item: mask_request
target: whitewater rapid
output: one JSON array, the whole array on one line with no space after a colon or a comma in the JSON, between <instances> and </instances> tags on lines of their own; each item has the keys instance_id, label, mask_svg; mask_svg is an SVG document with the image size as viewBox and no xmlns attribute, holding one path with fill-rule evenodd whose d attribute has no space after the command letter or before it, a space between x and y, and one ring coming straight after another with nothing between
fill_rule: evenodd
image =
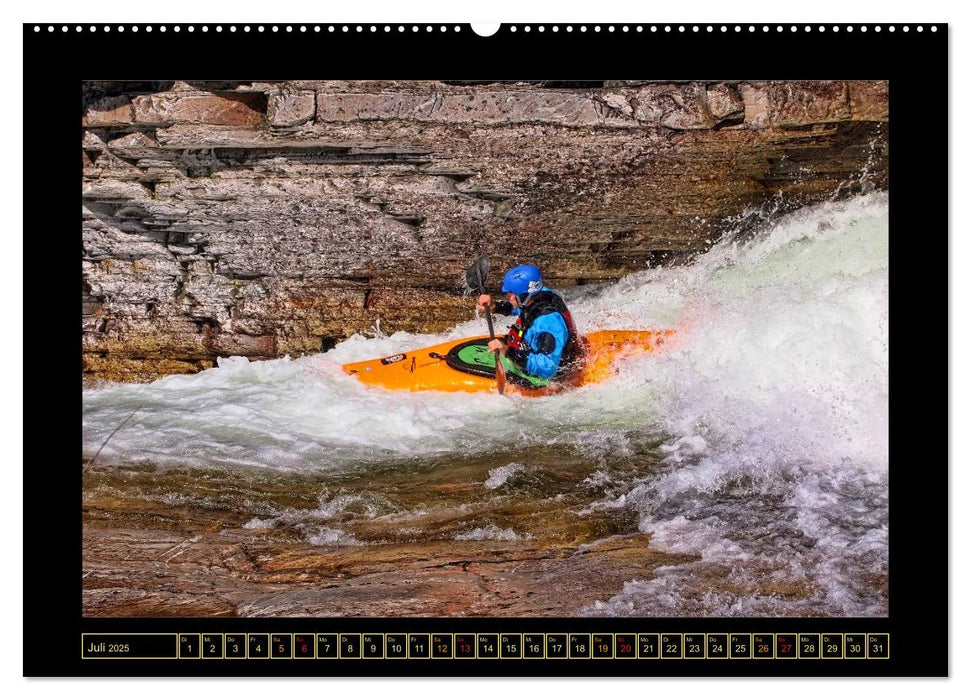
<instances>
[{"instance_id":1,"label":"whitewater rapid","mask_svg":"<svg viewBox=\"0 0 971 700\"><path fill-rule=\"evenodd\" d=\"M636 272L614 284L564 290L581 332L604 328L674 328L677 338L663 353L624 361L620 372L604 384L541 399L479 394L385 392L364 386L339 370L341 363L381 356L483 332L483 319L471 320L439 335L356 336L317 356L259 362L224 357L213 370L139 385L111 385L85 390L83 398L83 457L105 463L335 474L372 469L401 460L455 459L507 450L509 469L490 471L484 487L491 494L532 469L516 453L536 446L565 447L587 456L596 470L586 482L586 512L619 511L663 551L695 555L693 563L645 571L615 595L577 611L589 615L883 615L887 614L889 349L888 198L874 193L802 209L767 222L758 232L726 237L689 265ZM636 454L638 443L660 441L661 459L648 469L599 469L603 455ZM465 538L528 538L530 533L482 528L464 533ZM314 535L328 542L328 529Z\"/></svg>"}]
</instances>

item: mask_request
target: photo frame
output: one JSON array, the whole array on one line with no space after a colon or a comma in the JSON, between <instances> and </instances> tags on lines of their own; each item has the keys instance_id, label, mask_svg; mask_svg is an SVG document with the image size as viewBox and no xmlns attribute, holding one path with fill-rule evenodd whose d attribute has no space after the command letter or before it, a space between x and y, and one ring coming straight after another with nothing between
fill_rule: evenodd
<instances>
[{"instance_id":1,"label":"photo frame","mask_svg":"<svg viewBox=\"0 0 971 700\"><path fill-rule=\"evenodd\" d=\"M608 235L593 252L597 264L580 264L562 239L549 246L568 262L549 261L547 280L579 292L567 301L584 309L584 286L594 295L590 310L607 303L601 289L632 273L653 273L648 282L672 292L691 288L684 280L669 283L662 277L699 265L729 230L737 235L735 251L800 208L826 202L843 202L859 193L882 193L887 226L886 257L892 276L884 272L889 289L888 327L889 389L884 421L878 415L872 435L886 431L886 477L858 499L860 506L886 513L864 527L878 542L847 561L858 567L876 557L875 574L839 576L840 555L831 554L805 582L806 587L824 586L823 577L834 576L840 581L869 582L873 594L853 592L863 602L833 603L825 594L805 596L814 602L803 611L798 604L738 605L744 594L722 603L692 604L726 572L716 566L704 571L706 586L690 588L697 578L679 576L680 554L705 562L696 550L679 549L680 542L701 532L683 526L701 513L715 529L710 546L735 535L716 528L742 517L741 509L721 516L728 497L696 500L687 491L679 493L678 513L652 500L649 511L635 509L631 528L652 520L655 540L667 540L666 558L651 565L672 573L671 591L691 591L672 606L662 606L658 592L642 589L643 574L632 575L624 568L604 586L614 594L592 595L578 615L541 614L521 596L523 615L505 614L495 600L480 607L466 602L447 607L449 588L439 588L439 614L393 614L392 595L368 602L363 588L334 615L320 614L324 607L277 607L273 605L227 608L198 603L205 596L189 597L181 615L176 606L147 603L141 610L132 600L112 608L111 597L125 599L125 581L103 584L93 599L85 561L93 556L85 547L85 518L112 513L105 493L120 494L116 514L130 526L138 521L134 491L156 487L150 472L136 469L142 462L171 464L177 449L137 452L141 444L117 430L142 424L129 396L100 423L91 418L102 405L84 402L92 382L147 379L173 373L164 352L134 360L121 349L95 337L112 321L110 297L124 297L135 281L84 267L93 259L112 260L124 243L108 236L107 253L47 243L47 237L25 230L27 259L44 259L43 297L49 300L42 315L26 314L35 338L54 334L56 340L36 348L37 360L51 372L51 383L64 393L54 417L55 434L68 438L52 441L52 464L72 465L82 460L82 469L51 485L48 470L25 463L26 493L44 493L48 505L44 519L28 516L25 529L25 675L372 675L378 667L386 675L593 675L616 676L666 675L867 676L947 675L947 560L947 459L920 437L930 434L934 412L925 397L929 376L922 362L918 372L914 329L934 327L933 313L906 302L945 284L926 272L906 266L912 232L944 230L948 203L938 180L947 177L946 142L933 149L915 136L933 112L936 124L947 125L947 25L603 24L503 25L494 36L480 37L468 25L242 24L178 25L24 25L25 64L52 52L78 57L53 76L25 76L25 142L43 156L26 159L26 212L42 212L49 230L74 235L91 221L126 233L124 208L134 196L122 190L130 184L150 191L137 196L156 201L165 200L152 183L171 183L153 149L179 150L198 170L181 175L203 183L215 174L211 163L247 168L233 129L267 140L259 156L265 169L309 166L310 174L322 161L297 156L301 144L286 144L287 152L274 153L286 138L300 140L301 128L327 127L337 159L355 163L382 162L443 178L472 198L491 223L484 229L506 235L493 254L493 286L501 268L511 267L516 246L529 248L518 235L542 236L541 225L555 220L580 232L573 240L589 244L581 232L592 229ZM737 161L712 165L711 188L696 187L689 207L672 195L669 214L653 209L658 241L638 247L647 230L639 221L589 229L598 210L575 211L567 200L549 204L566 189L596 186L606 165L595 141L611 119L622 125L609 135L619 143L647 132L664 143L655 147L679 150L675 138L687 142L719 131L742 138L759 121L786 143L776 156L753 149L748 156L773 161L763 170L787 185L773 189L771 176L758 183L761 190L734 208L737 226L731 227L725 214L710 228L712 239L690 251L660 244L667 230L683 232L694 215L693 236L706 235L705 206L737 195L741 181L724 174L741 167ZM543 206L497 185L509 185L498 177L476 190L460 187L470 173L453 167L430 171L429 149L410 148L403 141L421 141L423 131L464 132L484 125L517 126L539 143L536 153L522 153L523 168L542 159L542 139L556 143L558 129L576 129L575 141L588 149L589 171L572 182L557 181L555 162L518 182L523 191L530 186L548 198ZM385 331L415 332L417 322L397 310L420 306L424 300L369 291L375 277L393 272L414 281L422 272L401 252L411 249L403 237L427 224L421 212L382 199L396 184L385 183L386 191L365 197L360 190L351 195L361 210L342 209L348 222L394 221L370 230L397 254L360 265L376 270L363 290L356 271L342 283L365 297L362 306L384 309ZM304 515L332 506L335 493L315 478L293 474L283 480L268 529L288 528L315 547L337 546L328 557L344 557L342 545L360 544L366 536L314 519L312 532ZM439 223L421 249L443 251L447 260L430 275L435 279L426 292L444 330L458 326L463 312L473 319L473 300L459 293L464 270L483 249L483 238L470 238L464 248L433 238L442 234L447 217L438 211ZM441 526L445 543L454 543L455 557L443 545L442 564L466 572L472 559L466 542L511 542L530 533L538 543L542 536L489 519ZM268 363L289 353L278 335L250 330L213 340L213 326L196 314L194 337L207 338L212 358L240 355ZM433 486L447 495L451 483L495 481L497 488L515 484L516 462L503 453L489 461L498 448L491 442L467 460L452 455L452 480ZM556 453L550 436L532 444L529 458L574 486L592 477L597 458L610 460L611 467L636 459L624 456L627 444L606 441L582 472L568 469L570 452ZM322 327L286 336L294 357L329 353L371 317L365 315L348 322L348 333ZM523 522L552 522L551 528L566 528L573 515L612 508L609 498L630 500L643 483L638 474L617 491L570 503L569 517L555 522L553 509L522 515ZM641 207L667 199L651 191L643 173L651 159L617 166L614 182L627 167L628 177L639 180L644 199L612 200L620 219ZM378 476L357 474L347 482L385 496L402 485L400 472L388 468ZM593 556L610 563L620 557L593 532L571 543L577 561ZM151 208L130 215L142 228L141 241L180 232ZM572 560L561 580L540 566L538 575L568 588L571 575L582 590L598 582L606 564L582 573ZM805 532L786 535L780 517L786 509L768 509L777 520L746 526L765 541L787 536L789 554ZM425 488L406 504L409 512L420 510L433 493L426 477L435 457L423 455L408 488ZM633 450L695 451L701 460L706 447L668 434L633 446ZM141 169L130 181L92 172L101 156L119 159L118 168ZM518 504L558 497L527 481L521 492L510 496ZM231 280L240 288L266 271L229 264ZM785 492L764 491L766 498L831 497L834 491L802 492L787 486ZM470 204L463 217L456 215L454 226L467 234L482 222ZM219 109L226 110L219 137L196 132ZM327 315L307 300L307 313L288 311L295 322L318 322ZM166 238L164 246L185 246L184 259L192 258L196 242L183 226L184 238ZM220 372L230 365L200 356L175 371L195 372L213 363ZM178 516L180 492L167 483L172 511L149 513L156 520ZM119 56L164 57L164 70L119 60ZM239 454L217 454L223 465L248 467L245 442ZM97 545L117 559L126 541L115 534ZM818 159L799 162L797 143L815 140ZM810 418L794 418L787 440L820 416L797 404ZM549 597L547 610L569 610L574 593ZM377 360L397 357L398 347L365 344ZM50 415L50 406L31 399L25 405L26 416ZM464 159L484 158L491 147L487 138L478 151L470 145ZM267 519L255 515L240 525L258 534ZM807 437L816 446L839 434L820 430ZM158 311L154 296L141 301L146 320ZM516 206L535 204L542 214L532 217L516 213ZM712 273L744 263L730 256L712 268ZM302 253L317 266L321 249L312 245ZM220 333L234 318L211 313ZM508 421L524 414L527 427L535 414L497 411ZM66 204L81 191L83 216ZM239 488L239 482L214 476L216 487ZM39 579L55 583L58 595L30 583ZM752 477L744 473L723 483L727 490ZM343 202L346 194L323 189L320 196ZM331 377L323 366L315 368L329 381L353 381L355 377ZM722 152L726 160L747 153L742 146ZM408 571L408 548L401 547L399 569ZM269 581L275 586L293 574L293 566ZM753 513L754 490L739 504ZM333 356L347 363L371 358L338 354ZM721 403L704 416L730 415ZM576 99L564 107L563 96L584 95L582 109ZM376 542L390 543L388 529L373 535ZM407 124L406 137L396 138L397 120ZM167 556L181 551L177 542L159 552ZM836 97L818 98L817 86L831 90ZM78 176L89 186L102 189L95 193L78 188ZM922 56L920 75L907 57ZM463 471L472 460L480 460L473 476ZM847 178L843 158L854 161L853 174ZM556 420L571 430L567 409ZM76 292L82 286L82 314L79 320ZM499 566L493 571L497 578L516 568ZM189 480L199 475L195 465L181 476ZM795 286L807 270L799 269L789 283ZM487 487L473 509L492 497ZM24 308L29 313L35 294L27 293ZM750 426L734 422L726 430L747 430ZM853 547L837 537L832 549ZM160 143L157 130L167 130L168 144ZM663 182L665 172L650 171L655 182ZM299 228L301 213L296 205L291 216ZM910 532L935 533L927 538L907 537ZM362 171L354 176L364 180L380 176ZM136 103L145 105L145 114L130 112ZM626 194L609 190L586 198ZM79 137L82 143L81 170L76 157ZM80 131L75 109L82 95ZM298 279L287 289L298 290L307 279ZM415 193L404 193L400 202L415 201ZM704 326L704 316L691 316L690 322ZM286 445L274 459L286 463ZM327 492L316 505L308 494L322 493ZM684 154L698 153L697 146L685 145ZM363 122L359 143L350 139ZM846 531L862 527L862 521L852 521ZM739 313L753 307L730 307L728 312ZM667 163L693 171L675 158ZM365 459L352 451L348 463ZM305 344L308 337L317 339L316 349ZM131 252L131 265L145 257ZM205 584L205 566L195 572ZM162 202L170 207L185 194ZM785 566L764 572L769 579ZM417 587L429 591L431 577ZM720 195L718 185L736 188ZM53 542L61 543L55 556L50 550ZM262 481L258 488L268 490L272 482ZM125 423L129 409L136 422ZM440 101L427 104L430 92ZM819 227L830 224L814 219L811 223ZM84 497L99 489L93 502ZM513 132L507 143L524 136ZM360 220L355 211L371 212ZM565 490L567 501L578 492ZM505 593L515 599L516 586ZM777 194L788 187L790 198ZM131 552L141 546L132 538ZM836 125L813 132L817 125ZM735 279L733 284L759 284ZM185 542L196 533L189 527ZM569 171L584 174L581 165ZM442 150L455 145L441 141ZM618 533L606 530L606 540ZM322 441L333 452L336 445Z\"/></svg>"}]
</instances>

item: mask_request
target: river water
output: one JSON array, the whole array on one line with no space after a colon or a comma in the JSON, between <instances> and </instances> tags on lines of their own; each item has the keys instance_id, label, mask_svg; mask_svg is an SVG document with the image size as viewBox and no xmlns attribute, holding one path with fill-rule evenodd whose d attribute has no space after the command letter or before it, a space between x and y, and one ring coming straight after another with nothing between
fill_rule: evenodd
<instances>
[{"instance_id":1,"label":"river water","mask_svg":"<svg viewBox=\"0 0 971 700\"><path fill-rule=\"evenodd\" d=\"M565 293L581 332L602 328L674 328L678 335L662 354L623 360L616 375L603 384L539 400L491 394L399 393L368 388L341 372L339 365L484 332L479 318L437 335L356 336L317 356L259 362L225 357L217 368L191 376L173 376L145 385L110 385L85 390L83 398L83 456L90 460L117 427L96 462L150 473L132 487L145 500L233 510L253 533L282 532L318 547L360 547L392 541L515 542L550 536L550 530L590 522L582 537L591 540L639 532L649 535L652 549L684 556L685 563L647 567L607 596L577 603L576 615L875 616L888 614L888 198L872 193L771 218L753 234L726 237L688 266L649 269L608 285L579 287ZM106 480L86 483L85 499L102 501L120 485Z\"/></svg>"}]
</instances>

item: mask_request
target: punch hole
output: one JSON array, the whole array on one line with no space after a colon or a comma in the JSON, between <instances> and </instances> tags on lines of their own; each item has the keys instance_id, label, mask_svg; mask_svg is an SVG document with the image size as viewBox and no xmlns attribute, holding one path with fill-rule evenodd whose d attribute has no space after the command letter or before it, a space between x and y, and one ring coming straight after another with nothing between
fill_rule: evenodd
<instances>
[{"instance_id":1,"label":"punch hole","mask_svg":"<svg viewBox=\"0 0 971 700\"><path fill-rule=\"evenodd\" d=\"M937 32L937 26L932 26L931 29L932 32Z\"/></svg>"},{"instance_id":2,"label":"punch hole","mask_svg":"<svg viewBox=\"0 0 971 700\"><path fill-rule=\"evenodd\" d=\"M208 33L209 29L210 28L206 25L203 25L202 30L203 33Z\"/></svg>"},{"instance_id":3,"label":"punch hole","mask_svg":"<svg viewBox=\"0 0 971 700\"><path fill-rule=\"evenodd\" d=\"M531 27L528 25L524 27L524 32L528 32L527 33L531 31Z\"/></svg>"},{"instance_id":4,"label":"punch hole","mask_svg":"<svg viewBox=\"0 0 971 700\"><path fill-rule=\"evenodd\" d=\"M145 31L149 33L150 33L153 31L153 27L149 25L145 27Z\"/></svg>"}]
</instances>

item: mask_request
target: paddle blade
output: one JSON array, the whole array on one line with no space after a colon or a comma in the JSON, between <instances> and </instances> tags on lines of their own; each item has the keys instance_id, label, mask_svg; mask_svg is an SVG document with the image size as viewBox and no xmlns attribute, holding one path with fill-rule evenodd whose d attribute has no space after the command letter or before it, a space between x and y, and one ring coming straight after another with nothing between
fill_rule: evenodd
<instances>
[{"instance_id":1,"label":"paddle blade","mask_svg":"<svg viewBox=\"0 0 971 700\"><path fill-rule=\"evenodd\" d=\"M481 293L484 292L487 278L489 273L489 258L488 254L481 254L466 272L466 284L470 289Z\"/></svg>"},{"instance_id":2,"label":"paddle blade","mask_svg":"<svg viewBox=\"0 0 971 700\"><path fill-rule=\"evenodd\" d=\"M497 389L499 394L503 396L506 383L506 377L505 370L500 357L500 353L496 351L496 369L495 373L497 382Z\"/></svg>"}]
</instances>

